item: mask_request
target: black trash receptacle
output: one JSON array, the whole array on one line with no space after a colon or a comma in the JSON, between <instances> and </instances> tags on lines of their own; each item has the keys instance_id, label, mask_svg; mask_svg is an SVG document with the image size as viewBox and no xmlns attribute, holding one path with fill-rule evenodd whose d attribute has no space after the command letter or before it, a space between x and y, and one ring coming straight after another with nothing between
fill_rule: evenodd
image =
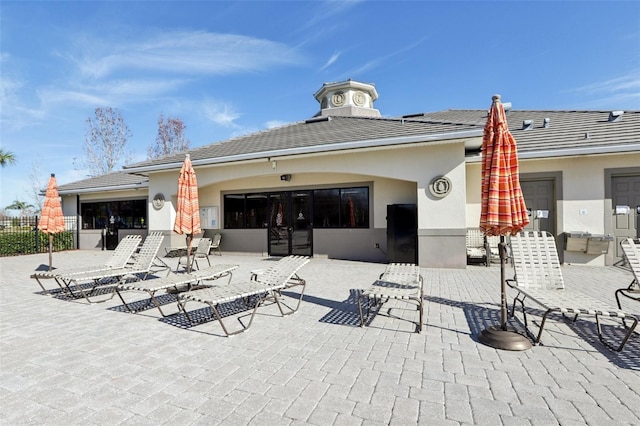
<instances>
[{"instance_id":1,"label":"black trash receptacle","mask_svg":"<svg viewBox=\"0 0 640 426\"><path fill-rule=\"evenodd\" d=\"M116 229L107 229L105 237L105 241L106 249L109 250L113 250L117 247L118 243L118 233Z\"/></svg>"}]
</instances>

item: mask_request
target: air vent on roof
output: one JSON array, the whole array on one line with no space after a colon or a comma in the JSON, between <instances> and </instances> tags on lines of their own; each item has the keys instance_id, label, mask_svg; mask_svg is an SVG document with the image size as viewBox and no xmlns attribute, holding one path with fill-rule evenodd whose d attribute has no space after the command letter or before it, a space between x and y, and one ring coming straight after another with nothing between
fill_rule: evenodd
<instances>
[{"instance_id":1,"label":"air vent on roof","mask_svg":"<svg viewBox=\"0 0 640 426\"><path fill-rule=\"evenodd\" d=\"M510 102L504 102L506 103L502 103L503 107L506 113L512 109L512 103Z\"/></svg>"},{"instance_id":2,"label":"air vent on roof","mask_svg":"<svg viewBox=\"0 0 640 426\"><path fill-rule=\"evenodd\" d=\"M534 127L533 126L534 121L530 119L528 120L523 120L522 129L523 130L528 130Z\"/></svg>"},{"instance_id":3,"label":"air vent on roof","mask_svg":"<svg viewBox=\"0 0 640 426\"><path fill-rule=\"evenodd\" d=\"M543 119L543 128L549 128L550 126L550 118L547 117Z\"/></svg>"},{"instance_id":4,"label":"air vent on roof","mask_svg":"<svg viewBox=\"0 0 640 426\"><path fill-rule=\"evenodd\" d=\"M616 110L618 111L611 111L609 115L608 121L611 122L616 122L621 120L624 113L624 111L620 110Z\"/></svg>"},{"instance_id":5,"label":"air vent on roof","mask_svg":"<svg viewBox=\"0 0 640 426\"><path fill-rule=\"evenodd\" d=\"M309 124L312 123L330 121L332 117L328 116L320 116L318 117L314 117L310 119L305 120L305 124Z\"/></svg>"},{"instance_id":6,"label":"air vent on roof","mask_svg":"<svg viewBox=\"0 0 640 426\"><path fill-rule=\"evenodd\" d=\"M423 113L417 113L413 114L403 115L402 118L410 118L419 117L423 117L426 115Z\"/></svg>"}]
</instances>

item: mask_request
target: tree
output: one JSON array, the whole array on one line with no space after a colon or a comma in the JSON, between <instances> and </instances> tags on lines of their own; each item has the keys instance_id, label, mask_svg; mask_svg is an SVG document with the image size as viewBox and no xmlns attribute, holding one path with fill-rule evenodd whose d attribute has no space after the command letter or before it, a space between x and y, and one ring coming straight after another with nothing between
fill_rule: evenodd
<instances>
[{"instance_id":1,"label":"tree","mask_svg":"<svg viewBox=\"0 0 640 426\"><path fill-rule=\"evenodd\" d=\"M156 138L155 144L148 147L148 159L151 159L189 149L190 144L189 140L185 136L184 132L186 127L181 119L168 117L165 122L163 115L161 114L158 120L158 132Z\"/></svg>"},{"instance_id":2,"label":"tree","mask_svg":"<svg viewBox=\"0 0 640 426\"><path fill-rule=\"evenodd\" d=\"M91 175L99 175L108 173L114 170L115 166L119 163L126 163L128 160L125 150L128 140L132 135L121 114L117 109L106 107L98 107L95 111L95 118L88 118L86 122L87 126L86 131L84 149L86 156L85 163Z\"/></svg>"},{"instance_id":3,"label":"tree","mask_svg":"<svg viewBox=\"0 0 640 426\"><path fill-rule=\"evenodd\" d=\"M43 177L47 175L42 172L39 159L32 163L32 169L27 176L30 183L30 199L35 209L35 213L40 213L42 209L45 197L44 192L47 186L47 181Z\"/></svg>"},{"instance_id":4,"label":"tree","mask_svg":"<svg viewBox=\"0 0 640 426\"><path fill-rule=\"evenodd\" d=\"M5 167L7 165L14 165L16 162L16 158L14 153L10 151L7 151L1 148L0 149L0 165L1 167Z\"/></svg>"},{"instance_id":5,"label":"tree","mask_svg":"<svg viewBox=\"0 0 640 426\"><path fill-rule=\"evenodd\" d=\"M25 202L17 200L14 200L13 203L6 207L5 208L5 209L10 210L20 210L20 216L22 216L31 212L31 210L34 206Z\"/></svg>"}]
</instances>

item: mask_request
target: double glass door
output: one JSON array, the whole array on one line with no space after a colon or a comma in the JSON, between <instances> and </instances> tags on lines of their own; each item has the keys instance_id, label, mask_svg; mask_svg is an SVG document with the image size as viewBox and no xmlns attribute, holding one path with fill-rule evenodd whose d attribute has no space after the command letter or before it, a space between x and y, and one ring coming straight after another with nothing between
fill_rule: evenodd
<instances>
[{"instance_id":1,"label":"double glass door","mask_svg":"<svg viewBox=\"0 0 640 426\"><path fill-rule=\"evenodd\" d=\"M270 216L268 234L269 255L276 256L299 255L312 256L312 230L313 226L312 219L312 191L287 191L286 192L272 193L269 197L269 208Z\"/></svg>"}]
</instances>

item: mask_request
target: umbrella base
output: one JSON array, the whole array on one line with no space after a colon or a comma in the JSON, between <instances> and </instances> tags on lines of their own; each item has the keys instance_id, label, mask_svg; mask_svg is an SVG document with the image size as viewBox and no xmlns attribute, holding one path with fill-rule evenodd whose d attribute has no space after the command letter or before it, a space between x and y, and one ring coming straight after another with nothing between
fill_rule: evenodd
<instances>
[{"instance_id":1,"label":"umbrella base","mask_svg":"<svg viewBox=\"0 0 640 426\"><path fill-rule=\"evenodd\" d=\"M504 331L500 325L495 325L487 328L479 334L479 341L488 346L498 349L517 351L527 350L532 348L531 342L524 336L516 332L513 328L509 327Z\"/></svg>"}]
</instances>

